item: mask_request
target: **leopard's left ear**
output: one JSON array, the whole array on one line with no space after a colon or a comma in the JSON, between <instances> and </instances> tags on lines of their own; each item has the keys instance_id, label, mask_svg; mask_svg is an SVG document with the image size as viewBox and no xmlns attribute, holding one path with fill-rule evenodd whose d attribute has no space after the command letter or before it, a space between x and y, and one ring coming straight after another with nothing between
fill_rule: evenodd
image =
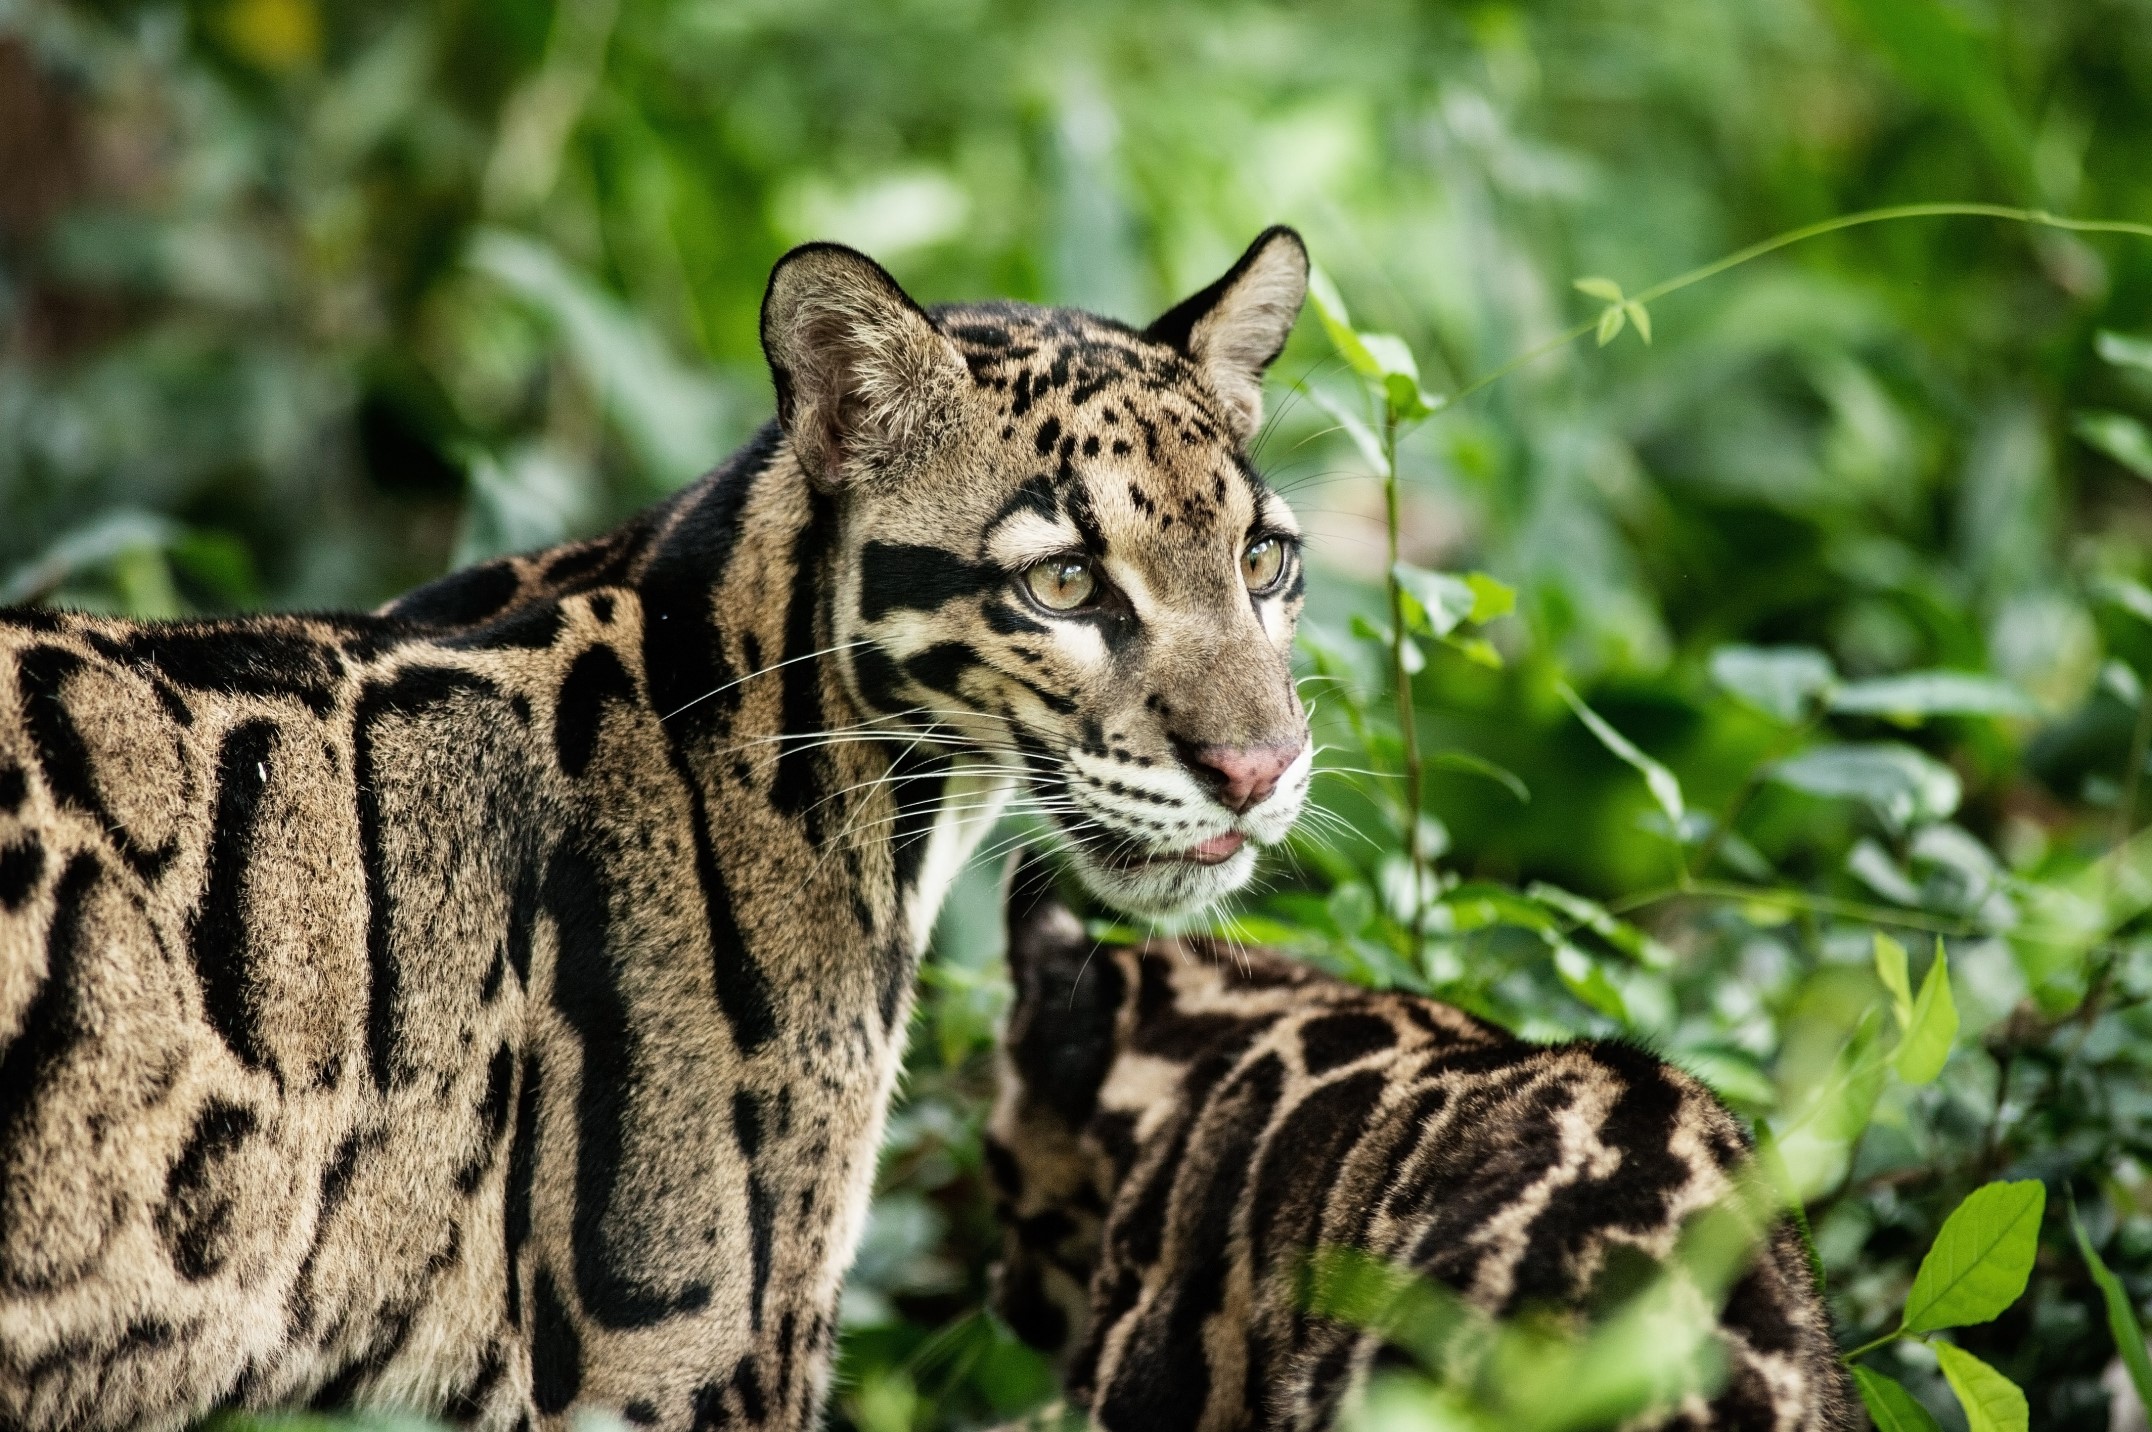
<instances>
[{"instance_id":1,"label":"leopard's left ear","mask_svg":"<svg viewBox=\"0 0 2152 1432\"><path fill-rule=\"evenodd\" d=\"M1149 339L1175 347L1195 362L1234 416L1243 440L1255 432L1262 418L1261 382L1265 371L1283 349L1305 298L1310 264L1301 238L1293 229L1275 225L1259 236L1224 276L1159 317L1144 333Z\"/></svg>"}]
</instances>

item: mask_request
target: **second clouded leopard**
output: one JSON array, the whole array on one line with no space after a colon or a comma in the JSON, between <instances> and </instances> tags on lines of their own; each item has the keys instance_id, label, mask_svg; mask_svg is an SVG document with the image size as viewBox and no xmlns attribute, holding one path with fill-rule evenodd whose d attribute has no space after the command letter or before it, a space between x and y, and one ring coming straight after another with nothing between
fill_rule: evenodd
<instances>
[{"instance_id":1,"label":"second clouded leopard","mask_svg":"<svg viewBox=\"0 0 2152 1432\"><path fill-rule=\"evenodd\" d=\"M1015 986L986 1153L1006 1231L996 1302L1020 1335L1064 1358L1069 1397L1105 1432L1177 1432L1327 1428L1382 1346L1377 1334L1307 1312L1305 1274L1318 1247L1353 1249L1444 1284L1486 1314L1578 1313L1667 1257L1690 1217L1730 1199L1750 1154L1739 1124L1698 1082L1644 1051L1614 1042L1537 1047L1435 1000L1354 987L1273 954L1195 940L1100 946L1053 896L1049 871L1037 862L1020 871L1009 901L1009 966ZM1722 1309L1716 1335L1726 1374L1723 1386L1622 1426L1784 1432L1849 1432L1862 1424L1800 1236L1787 1223L1767 1231Z\"/></svg>"},{"instance_id":2,"label":"second clouded leopard","mask_svg":"<svg viewBox=\"0 0 2152 1432\"><path fill-rule=\"evenodd\" d=\"M840 1282L858 1235L923 943L948 880L1008 800L1027 801L1059 830L1095 890L1132 910L1170 911L1234 889L1299 812L1310 757L1287 659L1302 583L1292 516L1246 460L1264 374L1296 318L1308 267L1297 237L1271 230L1221 279L1141 332L1077 312L994 303L921 310L869 259L833 245L794 250L775 269L762 313L778 418L718 471L604 538L455 573L372 614L147 625L44 610L0 614L0 1427L172 1429L215 1405L391 1404L500 1428L559 1423L579 1405L665 1429L813 1425L823 1396Z\"/></svg>"}]
</instances>

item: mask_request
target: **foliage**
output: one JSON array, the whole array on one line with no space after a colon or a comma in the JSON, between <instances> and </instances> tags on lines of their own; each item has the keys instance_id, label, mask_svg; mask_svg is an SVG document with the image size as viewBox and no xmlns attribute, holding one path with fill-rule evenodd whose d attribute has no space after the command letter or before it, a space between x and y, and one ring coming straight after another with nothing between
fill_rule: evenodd
<instances>
[{"instance_id":1,"label":"foliage","mask_svg":"<svg viewBox=\"0 0 2152 1432\"><path fill-rule=\"evenodd\" d=\"M1780 1186L1799 1196L1845 1337L1880 1425L2009 1425L2012 1382L2043 1429L2105 1426L2100 1374L2152 1289L2152 838L2138 834L2152 722L2152 244L2007 220L1911 213L1932 200L2132 219L2152 217L2152 11L2143 0L1743 0L1348 1L1304 10L1251 0L1034 7L995 0L556 0L552 6L299 0L0 0L0 595L143 613L373 602L454 562L597 529L718 457L769 409L754 338L762 276L790 241L833 236L868 246L924 299L1010 293L1141 319L1212 275L1266 222L1298 224L1331 277L1279 372L1258 458L1313 531L1304 688L1325 747L1317 813L1228 926L1356 979L1429 990L1538 1038L1620 1033L1664 1050L1755 1122ZM941 928L848 1315L838 1415L871 1432L980 1426L1050 1399L1051 1371L980 1309L994 1231L977 1149L1000 984L992 869L969 872ZM2027 1283L1991 1320L1896 1336L1952 1210L2027 1181L2046 1189ZM1430 1424L1451 1404L1396 1383L1368 1415ZM1879 205L1901 217L1821 231Z\"/></svg>"}]
</instances>

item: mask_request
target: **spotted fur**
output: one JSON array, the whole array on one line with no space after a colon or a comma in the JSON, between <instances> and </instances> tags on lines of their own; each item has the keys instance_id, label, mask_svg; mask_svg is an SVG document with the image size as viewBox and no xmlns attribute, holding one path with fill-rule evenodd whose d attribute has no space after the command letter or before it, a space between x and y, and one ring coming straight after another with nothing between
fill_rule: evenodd
<instances>
[{"instance_id":1,"label":"spotted fur","mask_svg":"<svg viewBox=\"0 0 2152 1432\"><path fill-rule=\"evenodd\" d=\"M1493 1315L1585 1308L1671 1251L1686 1218L1727 1200L1750 1152L1738 1122L1697 1082L1644 1051L1614 1042L1530 1046L1450 1006L1401 993L1365 991L1271 954L1192 940L1096 945L1054 897L1043 865L1021 873L1011 896L1009 962L1016 988L986 1152L1007 1234L995 1299L1021 1336L1064 1359L1069 1398L1108 1432L1327 1428L1380 1349L1379 1335L1306 1312L1305 1279L1316 1248L1349 1248L1416 1270ZM1799 1235L1783 1224L1767 1235L1720 1317L1729 1378L1709 1402L1697 1396L1641 1425L1778 1432L1847 1432L1861 1426Z\"/></svg>"},{"instance_id":2,"label":"spotted fur","mask_svg":"<svg viewBox=\"0 0 2152 1432\"><path fill-rule=\"evenodd\" d=\"M865 257L827 245L797 250L776 268L763 315L779 418L714 473L606 537L461 571L369 615L145 625L48 610L0 613L0 1427L170 1429L217 1405L399 1405L495 1429L561 1425L578 1405L610 1410L638 1428L810 1427L823 1399L841 1277L857 1238L922 944L948 880L1004 803L1031 800L1079 846L1102 894L1151 909L1208 897L1245 879L1253 847L1207 865L1191 846L1278 839L1298 809L1304 774L1235 810L1189 751L1306 739L1285 660L1299 593L1251 594L1239 576L1247 543L1292 521L1245 460L1262 370L1286 337L1306 274L1298 239L1274 230L1223 280L1143 333L1081 314L997 304L923 311ZM1024 565L1053 553L1090 564L1112 601L1071 616L1026 602Z\"/></svg>"}]
</instances>

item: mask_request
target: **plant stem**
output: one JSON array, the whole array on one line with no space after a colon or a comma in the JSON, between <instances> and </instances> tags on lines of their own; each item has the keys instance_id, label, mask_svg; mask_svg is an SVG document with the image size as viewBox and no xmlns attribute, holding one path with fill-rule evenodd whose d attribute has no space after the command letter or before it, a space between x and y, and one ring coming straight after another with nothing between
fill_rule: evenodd
<instances>
[{"instance_id":1,"label":"plant stem","mask_svg":"<svg viewBox=\"0 0 2152 1432\"><path fill-rule=\"evenodd\" d=\"M2111 844L2117 848L2127 841L2133 832L2135 813L2142 773L2152 744L2152 683L2145 683L2141 694L2118 802Z\"/></svg>"},{"instance_id":2,"label":"plant stem","mask_svg":"<svg viewBox=\"0 0 2152 1432\"><path fill-rule=\"evenodd\" d=\"M1629 296L1631 301L1644 305L1777 250L1829 233L1860 226L1903 219L1935 217L1984 217L2073 232L2126 234L2152 239L2152 224L2113 220L2072 220L2041 210L1980 203L1941 202L1897 205L1845 215L1782 232ZM1597 329L1599 318L1595 315L1502 364L1451 394L1443 406L1452 406L1534 361L1568 345Z\"/></svg>"},{"instance_id":3,"label":"plant stem","mask_svg":"<svg viewBox=\"0 0 2152 1432\"><path fill-rule=\"evenodd\" d=\"M1841 1361L1848 1365L1868 1353L1897 1340L1901 1334L1895 1331L1873 1340L1841 1355Z\"/></svg>"},{"instance_id":4,"label":"plant stem","mask_svg":"<svg viewBox=\"0 0 2152 1432\"><path fill-rule=\"evenodd\" d=\"M1404 805L1407 851L1412 880L1411 955L1416 964L1424 931L1425 857L1421 837L1422 766L1418 742L1410 673L1406 656L1408 638L1405 621L1404 596L1397 572L1400 556L1400 496L1397 460L1397 417L1386 401L1384 423L1385 486L1387 551L1386 584L1390 612L1393 676L1401 738L1405 783Z\"/></svg>"}]
</instances>

